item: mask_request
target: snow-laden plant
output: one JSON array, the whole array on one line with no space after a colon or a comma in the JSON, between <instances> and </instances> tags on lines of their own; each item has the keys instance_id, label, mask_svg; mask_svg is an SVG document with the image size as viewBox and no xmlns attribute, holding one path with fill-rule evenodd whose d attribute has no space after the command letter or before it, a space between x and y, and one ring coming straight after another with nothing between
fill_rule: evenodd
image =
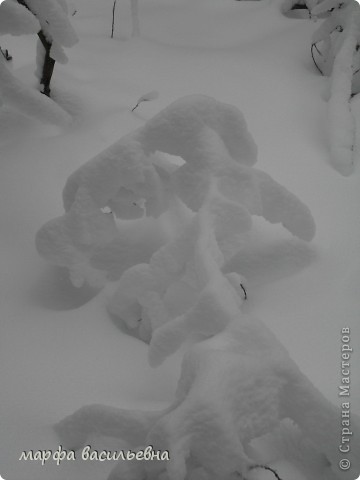
<instances>
[{"instance_id":1,"label":"snow-laden plant","mask_svg":"<svg viewBox=\"0 0 360 480\"><path fill-rule=\"evenodd\" d=\"M251 441L265 435L270 435L267 441L285 444L272 460L300 458L299 468L306 471L310 461L314 476L305 476L311 480L353 480L360 469L359 455L360 439L359 419L353 414L351 423L352 449L345 457L352 463L349 471L339 471L338 463L343 455L338 448L342 428L340 410L331 404L301 372L278 340L261 321L242 313L237 298L231 292L232 287L229 283L227 299L220 298L224 292L221 284L219 293L213 292L220 308L203 311L203 315L227 315L230 309L237 316L224 330L211 338L194 344L185 354L175 399L167 409L160 411L129 410L101 405L91 405L83 407L57 424L55 429L66 448L79 449L86 445L92 435L120 438L128 449L135 450L150 445L156 450L169 452L170 461L119 461L107 480L234 480L255 478L251 472L263 459L252 447Z\"/></svg>"},{"instance_id":2,"label":"snow-laden plant","mask_svg":"<svg viewBox=\"0 0 360 480\"><path fill-rule=\"evenodd\" d=\"M320 26L314 34L312 41L312 53L315 64L321 73L330 77L329 110L329 137L331 153L331 162L335 169L345 176L349 175L353 172L355 164L355 121L351 109L351 96L360 92L360 5L354 0L345 0L341 2L337 0L322 0L311 12L314 17L327 11L331 11L330 15Z\"/></svg>"},{"instance_id":3,"label":"snow-laden plant","mask_svg":"<svg viewBox=\"0 0 360 480\"><path fill-rule=\"evenodd\" d=\"M234 272L223 277L221 270L225 262L241 248L243 235L251 229L253 215L261 216L271 223L280 223L293 234L304 240L311 240L315 231L314 221L308 208L295 196L262 171L251 166L256 162L256 146L238 109L205 96L197 95L179 99L133 133L124 137L81 167L70 176L63 191L65 214L45 224L38 232L36 242L39 253L54 264L68 267L73 285L81 286L85 281L94 286L102 286L109 280L118 280L115 293L109 301L108 310L119 318L143 340L150 342L150 362L155 366L187 340L208 337L221 330L237 316L237 310L225 314L215 295L222 285L222 303L230 295L246 294L243 278ZM147 217L172 219L176 228L164 245L154 252L139 252L136 228L133 237L127 235L124 224L116 219L136 219ZM173 164L159 152L183 158L183 165ZM221 315L213 315L216 310L222 311Z\"/></svg>"},{"instance_id":4,"label":"snow-laden plant","mask_svg":"<svg viewBox=\"0 0 360 480\"><path fill-rule=\"evenodd\" d=\"M49 222L37 233L37 247L41 255L55 264L68 267L74 284L80 285L85 281L92 285L103 285L109 280L118 280L122 262L141 255L136 229L133 236L129 235L127 228L129 219L146 222L146 217L155 218L160 223L163 218L172 219L174 227L183 234L189 229L195 213L207 205L210 190L216 192L217 198L222 199L227 209L227 214L237 219L232 229L225 230L218 229L217 245L224 256L228 257L239 249L239 241L234 232L250 228L252 215L262 216L271 223L281 223L292 233L305 240L310 240L315 232L314 223L308 208L293 195L263 172L252 167L256 160L256 147L247 129L244 118L237 108L201 95L194 95L176 101L134 132L125 136L74 172L67 181L63 193L65 214ZM154 250L141 259L134 262L131 266L148 260ZM182 159L174 163L170 157L158 152L163 152ZM222 215L223 223L227 217ZM164 235L163 243L168 240Z\"/></svg>"},{"instance_id":5,"label":"snow-laden plant","mask_svg":"<svg viewBox=\"0 0 360 480\"><path fill-rule=\"evenodd\" d=\"M77 41L77 36L71 25L67 16L66 0L5 0L0 6L0 34L6 34L19 35L36 33L39 37L37 51L37 74L45 96L50 96L50 84L55 62L66 63L67 58L62 47L72 47ZM3 101L31 116L35 116L44 121L57 124L64 124L70 120L70 116L53 102L49 101L15 77L4 62L0 58L0 94Z\"/></svg>"},{"instance_id":6,"label":"snow-laden plant","mask_svg":"<svg viewBox=\"0 0 360 480\"><path fill-rule=\"evenodd\" d=\"M314 222L309 209L293 195L263 172L254 168L256 149L241 113L235 108L198 94L176 101L132 134L127 135L72 174L64 189L65 214L45 225L38 233L37 244L39 252L54 263L69 266L75 281L106 281L106 272L96 268L93 256L110 251L104 262L117 262L116 253L127 247L116 248L122 233L117 228L115 217L124 218L175 216L176 233L152 255L148 263L133 265L117 281L109 306L110 311L124 320L129 328L136 328L140 337L150 342L149 358L152 365L159 364L185 341L192 341L185 354L175 399L167 409L160 411L133 411L98 405L85 406L55 426L63 446L73 449L82 448L93 434L120 438L132 451L151 445L154 450L169 451L170 461L119 461L108 480L219 480L250 479L262 461L251 447L251 440L273 432L276 442L296 443L293 449L311 451L318 467L316 480L338 479L335 472L341 455L337 447L341 432L340 412L311 383L300 371L278 340L260 320L243 313L242 306L244 299L243 278L237 273L222 274L223 261L233 254L240 239L251 227L252 215L260 215L272 223L282 223L291 233L310 241L315 231ZM351 453L352 470L341 473L341 478L352 480L360 462L355 453ZM354 437L353 452L359 448L358 422L354 415L352 426ZM183 164L173 163L159 152L183 158ZM131 252L133 239L128 239L128 247Z\"/></svg>"}]
</instances>

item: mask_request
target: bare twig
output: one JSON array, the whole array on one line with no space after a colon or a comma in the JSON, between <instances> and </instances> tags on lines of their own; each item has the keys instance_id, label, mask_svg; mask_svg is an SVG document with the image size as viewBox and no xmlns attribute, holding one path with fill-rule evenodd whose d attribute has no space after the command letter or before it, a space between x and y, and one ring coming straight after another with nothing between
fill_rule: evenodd
<instances>
[{"instance_id":1,"label":"bare twig","mask_svg":"<svg viewBox=\"0 0 360 480\"><path fill-rule=\"evenodd\" d=\"M268 466L258 464L260 465L251 465L253 466L249 467L249 471L256 469L264 469L269 471L273 473L273 474L277 480L282 480L281 478L275 470ZM238 472L236 472L237 476L242 480L246 480L246 478Z\"/></svg>"},{"instance_id":2,"label":"bare twig","mask_svg":"<svg viewBox=\"0 0 360 480\"><path fill-rule=\"evenodd\" d=\"M159 94L157 91L151 91L146 94L142 95L137 101L136 105L133 107L131 111L133 112L140 104L141 103L146 101L150 101L158 98Z\"/></svg>"},{"instance_id":3,"label":"bare twig","mask_svg":"<svg viewBox=\"0 0 360 480\"><path fill-rule=\"evenodd\" d=\"M282 480L280 476L279 476L275 470L268 466L264 465L254 465L250 467L249 470L260 469L260 468L263 469L267 470L273 473L277 480Z\"/></svg>"},{"instance_id":4,"label":"bare twig","mask_svg":"<svg viewBox=\"0 0 360 480\"><path fill-rule=\"evenodd\" d=\"M8 61L12 60L12 56L9 53L7 49L3 50L0 46L0 51L1 53L7 61Z\"/></svg>"},{"instance_id":5,"label":"bare twig","mask_svg":"<svg viewBox=\"0 0 360 480\"><path fill-rule=\"evenodd\" d=\"M312 44L311 47L311 53L313 61L316 67L321 74L322 75L324 75L323 72L318 65L315 59L313 51L314 48L321 54L317 48L316 44Z\"/></svg>"},{"instance_id":6,"label":"bare twig","mask_svg":"<svg viewBox=\"0 0 360 480\"><path fill-rule=\"evenodd\" d=\"M115 12L117 0L114 0L112 12L112 23L111 38L113 38L114 34L115 15Z\"/></svg>"}]
</instances>

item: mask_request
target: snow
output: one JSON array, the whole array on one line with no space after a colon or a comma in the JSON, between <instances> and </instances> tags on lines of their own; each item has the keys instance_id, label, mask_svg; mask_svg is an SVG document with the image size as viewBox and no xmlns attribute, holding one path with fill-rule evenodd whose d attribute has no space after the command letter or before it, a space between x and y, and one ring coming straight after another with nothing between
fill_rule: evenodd
<instances>
[{"instance_id":1,"label":"snow","mask_svg":"<svg viewBox=\"0 0 360 480\"><path fill-rule=\"evenodd\" d=\"M36 33L39 29L39 25L38 21L24 6L12 1L1 2L0 9L0 33L3 34L10 33L14 35L19 34L17 35Z\"/></svg>"},{"instance_id":2,"label":"snow","mask_svg":"<svg viewBox=\"0 0 360 480\"><path fill-rule=\"evenodd\" d=\"M348 21L344 33L345 38L334 60L331 83L331 96L329 100L329 123L330 121L329 133L331 140L331 153L332 163L337 170L344 175L348 175L352 173L354 169L354 158L353 151L355 143L355 125L349 98L352 91L352 86L354 69L353 62L354 54L358 40L360 37L360 9L357 3L348 14Z\"/></svg>"},{"instance_id":3,"label":"snow","mask_svg":"<svg viewBox=\"0 0 360 480\"><path fill-rule=\"evenodd\" d=\"M119 261L113 254L113 243L122 241L122 227L117 231L115 217L134 219L145 215L154 216L153 208L148 209L148 202L155 198L158 205L157 214L166 213L171 216L171 204L182 204L183 211L188 206L197 212L190 221L183 222L181 234L154 253L148 265L136 265L122 275L109 307L110 312L124 321L128 328L138 330L138 336L145 341L151 340L149 354L150 365L156 366L180 347L187 338L194 335L211 336L218 332L239 315L238 302L233 300L234 290L219 272L229 254L228 244L235 246L242 234L251 228L251 213L262 215L272 223L281 223L292 233L305 240L311 240L315 233L315 224L309 209L297 198L263 172L239 165L238 161L256 161L256 147L240 112L209 97L194 95L176 101L134 132L127 135L72 174L66 184L63 194L66 214L45 224L37 234L36 242L39 253L56 265L69 267L71 281L76 286L82 286L85 281L94 286L105 284L109 274L96 270L92 255L110 255L115 265ZM167 178L159 176L151 162L155 157L146 156L159 151L183 157L185 163L172 172L166 167ZM188 192L194 187L198 197L190 202ZM110 207L111 212L103 212L104 207ZM183 176L188 168L192 173ZM167 202L163 201L168 190Z\"/></svg>"},{"instance_id":4,"label":"snow","mask_svg":"<svg viewBox=\"0 0 360 480\"><path fill-rule=\"evenodd\" d=\"M45 123L49 123L61 126L66 126L72 122L71 116L55 103L35 90L25 85L11 74L2 55L0 61L0 93L4 102L19 111L34 117Z\"/></svg>"},{"instance_id":5,"label":"snow","mask_svg":"<svg viewBox=\"0 0 360 480\"><path fill-rule=\"evenodd\" d=\"M85 407L60 422L56 427L65 444L74 447L81 447L86 443L89 433L96 432L108 436L119 436L131 446L152 445L154 449L171 452L170 460L165 467L169 480L183 480L186 474L203 467L207 474L204 478L233 478L232 473L237 472L245 476L254 461L245 453L249 448L250 441L280 427L285 419L292 419L300 428L305 442L312 443L314 452L318 451L319 474L323 478L332 473L321 452L325 452L335 467L342 457L332 440L341 431L337 410L299 371L283 347L264 324L254 318L242 316L230 325L224 332L194 346L185 355L174 403L165 412L135 412L96 406ZM360 423L356 424L353 418L354 440L359 433ZM360 467L358 458L355 453L351 459L356 470ZM354 452L359 451L360 443L355 439ZM164 470L164 465L156 465L159 470ZM342 478L352 478L351 473ZM115 479L125 478L118 474ZM284 435L290 434L284 428Z\"/></svg>"},{"instance_id":6,"label":"snow","mask_svg":"<svg viewBox=\"0 0 360 480\"><path fill-rule=\"evenodd\" d=\"M126 134L140 127L177 98L200 92L241 110L258 147L258 167L307 204L317 224L316 235L310 244L291 236L284 230L253 214L251 230L243 234L238 255L223 266L225 273L245 275L248 298L241 306L253 318L260 318L286 348L293 360L326 398L339 408L340 329L350 325L352 345L357 347L360 332L358 327L360 265L358 259L359 237L358 211L359 191L358 160L353 175L343 179L329 165L326 138L327 103L323 99L324 80L316 71L310 56L311 35L319 24L283 17L279 1L227 2L220 0L150 0L140 3L141 38L131 39L131 19L126 17L128 5L120 9L115 39L110 41L111 8L96 0L77 0L73 24L81 41L68 52L69 64L56 66L53 95L76 116L71 128L63 130L36 122L6 105L0 111L0 260L1 366L1 393L0 472L3 478L21 480L105 479L116 466L111 462L63 461L59 467L50 460L43 468L39 462L18 461L22 450L57 449L60 441L51 426L83 406L94 404L139 411L162 411L173 404L182 352L170 357L155 370L148 366L148 345L125 333L107 314L106 305L115 291L110 281L102 292L87 286L73 288L64 269L50 267L38 257L34 244L35 234L47 220L62 215L61 190L71 173ZM251 457L276 469L282 479L305 480L345 478L339 470L331 474L325 460L294 425L281 423L275 437L261 439L251 446ZM99 247L94 256L96 269L109 272L112 280L136 263L147 263L161 244L180 233L173 230L187 220L189 212L173 204L182 220L143 218L131 221L121 220L128 235L123 244L116 240L104 255ZM12 72L28 84L34 82L35 37L1 37L1 45L14 54ZM358 374L359 353L355 348L351 360L351 414L360 413ZM126 448L126 444L94 435L87 440L95 448ZM138 97L156 88L159 99L142 104L131 114ZM248 480L274 478L270 471L254 470L248 476ZM199 404L187 402L174 417L174 426L179 424L182 411L197 409ZM360 118L359 100L355 96L351 104L356 121ZM207 479L205 472L198 466L191 480ZM138 468L137 463L123 462L117 468ZM174 441L173 431L163 423L157 431L169 431ZM303 417L304 405L296 403L299 417ZM353 442L354 465L360 459ZM113 479L132 477L113 472ZM328 448L332 442L330 434L324 440ZM120 258L116 266L111 270L114 258ZM171 300L174 310L182 307Z\"/></svg>"},{"instance_id":7,"label":"snow","mask_svg":"<svg viewBox=\"0 0 360 480\"><path fill-rule=\"evenodd\" d=\"M64 10L63 2L59 2L56 0L46 0L45 2L41 0L27 0L27 3L30 9L36 16L39 20L41 26L46 35L49 35L51 40L65 47L71 47L77 43L78 39L77 35L75 32L68 19L66 9Z\"/></svg>"},{"instance_id":8,"label":"snow","mask_svg":"<svg viewBox=\"0 0 360 480\"><path fill-rule=\"evenodd\" d=\"M1 4L0 29L1 34L19 35L39 32L40 28L53 42L51 50L54 59L66 64L67 58L61 46L73 46L77 41L77 37L66 16L66 2L55 3L51 0L39 3L35 0L28 1L31 12L25 7L11 0ZM20 111L45 123L64 126L72 122L72 117L57 104L44 98L35 90L24 83L18 78L13 76L11 71L7 67L1 54L0 69L0 92L3 102ZM41 79L42 64L44 57L44 48L38 43L37 47L36 62L37 66L35 74Z\"/></svg>"},{"instance_id":9,"label":"snow","mask_svg":"<svg viewBox=\"0 0 360 480\"><path fill-rule=\"evenodd\" d=\"M139 11L138 0L129 0L131 1L131 5L132 25L132 36L136 36L135 37L140 35L139 13Z\"/></svg>"},{"instance_id":10,"label":"snow","mask_svg":"<svg viewBox=\"0 0 360 480\"><path fill-rule=\"evenodd\" d=\"M323 1L312 9L314 15L328 11L332 8L335 9L328 18L313 35L313 54L317 52L316 64L322 73L331 77L330 81L329 106L329 133L330 157L332 165L342 175L347 176L353 173L355 160L354 152L355 144L355 121L351 109L351 95L359 92L358 83L359 64L358 51L358 44L360 37L360 9L358 3L354 1L348 1L340 7L336 1Z\"/></svg>"}]
</instances>

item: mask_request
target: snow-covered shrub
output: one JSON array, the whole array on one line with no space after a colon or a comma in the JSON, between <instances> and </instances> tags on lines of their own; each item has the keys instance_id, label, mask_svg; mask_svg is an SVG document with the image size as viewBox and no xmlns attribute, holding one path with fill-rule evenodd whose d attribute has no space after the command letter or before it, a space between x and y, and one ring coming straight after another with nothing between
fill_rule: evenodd
<instances>
[{"instance_id":1,"label":"snow-covered shrub","mask_svg":"<svg viewBox=\"0 0 360 480\"><path fill-rule=\"evenodd\" d=\"M70 176L63 191L65 214L49 222L37 233L37 246L40 254L56 265L68 266L75 284L89 283L98 285L119 278L109 272L109 264L115 265L124 260L123 250L128 250L130 257L136 243L136 238L124 237L123 219L144 219L151 217L161 220L165 217L173 218L178 230L183 234L191 227L195 214L203 212L202 207L221 200L217 208L227 208L227 214L239 219L233 227L229 220L227 228L218 228L217 246L225 257L237 250L233 237L237 228L250 228L251 215L260 215L272 223L282 223L292 234L309 241L314 233L314 223L309 211L296 197L274 181L265 173L252 167L256 160L256 147L247 129L245 121L239 109L202 95L192 95L176 101L134 132L125 136L81 167ZM182 158L183 165L176 164L159 152ZM218 215L216 222L225 222L226 215ZM208 200L210 190L214 192L214 200ZM207 215L213 215L211 208Z\"/></svg>"},{"instance_id":2,"label":"snow-covered shrub","mask_svg":"<svg viewBox=\"0 0 360 480\"><path fill-rule=\"evenodd\" d=\"M36 242L39 253L54 264L68 267L73 284L80 286L85 281L94 286L104 285L107 280L118 280L115 293L109 302L109 311L123 321L145 341L150 341L150 362L154 365L159 363L189 338L205 338L221 330L237 316L241 291L245 294L244 280L234 272L223 277L221 269L225 262L240 249L242 235L251 229L252 215L262 216L271 223L280 223L293 234L304 240L311 240L315 231L314 221L309 210L300 200L265 173L251 166L256 162L256 148L240 110L205 96L193 95L176 101L133 133L126 136L70 175L63 192L65 214L45 224L38 232ZM134 254L135 238L123 235L121 219L157 218L161 221L164 216L172 218L178 229L164 245L146 258L139 253ZM163 152L183 159L183 165L173 164L157 152ZM233 297L237 299L234 309L224 309L224 303L230 305ZM135 263L121 268L126 256Z\"/></svg>"},{"instance_id":3,"label":"snow-covered shrub","mask_svg":"<svg viewBox=\"0 0 360 480\"><path fill-rule=\"evenodd\" d=\"M314 61L319 71L330 78L329 113L329 137L331 153L331 161L335 169L345 176L349 175L353 172L355 161L354 157L355 139L355 123L351 109L351 96L360 92L360 5L354 0L345 0L341 3L337 0L324 0L312 9L312 14L316 16L326 11L332 10L331 14L320 26L314 34L312 41L312 53Z\"/></svg>"},{"instance_id":4,"label":"snow-covered shrub","mask_svg":"<svg viewBox=\"0 0 360 480\"><path fill-rule=\"evenodd\" d=\"M304 458L316 465L316 480L344 479L353 480L359 470L360 428L359 419L354 415L352 419L352 452L346 455L353 467L347 472L339 470L338 463L342 455L338 448L338 440L341 436L341 412L328 401L300 371L281 344L263 323L257 319L245 315L238 309L237 318L220 333L207 340L195 344L185 354L177 390L173 403L164 411L133 411L98 405L85 406L59 423L55 427L63 445L76 450L86 445L90 434L122 438L132 450L150 445L156 450L169 451L170 461L126 462L120 460L108 480L220 480L248 479L251 468L262 461L251 447L251 441L264 435L275 433L273 438L287 446L282 449L283 455L301 457L301 451L305 456L312 450L312 458ZM227 315L227 308L237 308L235 297L230 307L223 303L222 308L209 313L213 315ZM286 427L290 419L298 430L294 444L294 429Z\"/></svg>"},{"instance_id":5,"label":"snow-covered shrub","mask_svg":"<svg viewBox=\"0 0 360 480\"><path fill-rule=\"evenodd\" d=\"M39 38L37 52L37 73L45 95L50 96L50 83L55 61L65 63L67 59L62 47L72 47L77 41L77 36L70 23L67 16L66 0L5 0L0 6L0 34L20 35L25 34L37 34ZM29 115L35 116L46 122L58 124L64 124L70 120L70 116L58 106L39 95L33 90L25 85L13 75L4 62L0 60L0 94L4 103L7 103Z\"/></svg>"},{"instance_id":6,"label":"snow-covered shrub","mask_svg":"<svg viewBox=\"0 0 360 480\"><path fill-rule=\"evenodd\" d=\"M109 306L110 311L124 320L130 328L139 328L139 336L150 342L149 359L152 365L159 364L185 341L191 340L192 344L185 353L175 399L167 409L160 411L132 411L99 405L85 406L56 425L55 429L65 447L75 449L83 447L93 434L120 438L132 451L151 445L155 451L169 451L170 461L119 461L108 480L220 480L250 479L250 473L261 461L250 446L252 440L273 432L278 441L280 431L293 440L293 430L282 425L290 419L306 445L311 445L319 468L317 480L335 478L329 467L331 462L335 472L340 453L337 447L341 432L340 413L311 383L299 370L281 344L263 323L242 312L244 279L237 273L222 274L222 264L234 253L243 234L251 228L252 215L260 215L272 223L282 223L291 233L309 241L315 233L314 221L308 208L293 195L263 172L252 167L256 161L256 147L242 115L236 108L201 95L194 95L176 101L134 132L124 137L73 173L68 180L63 193L65 214L45 225L38 233L37 246L40 253L54 263L68 266L77 281L106 281L107 275L93 264L94 254L111 250L108 260L116 261L116 244L121 237L115 218L137 219L141 216L159 218L165 215L174 216L178 228L169 240L152 255L148 262L134 265L124 272L116 284ZM355 453L350 458L354 469L340 476L349 480L360 465ZM183 158L183 164L173 163L159 152ZM356 436L360 429L354 416L352 428ZM359 441L357 437L352 449L356 452Z\"/></svg>"}]
</instances>

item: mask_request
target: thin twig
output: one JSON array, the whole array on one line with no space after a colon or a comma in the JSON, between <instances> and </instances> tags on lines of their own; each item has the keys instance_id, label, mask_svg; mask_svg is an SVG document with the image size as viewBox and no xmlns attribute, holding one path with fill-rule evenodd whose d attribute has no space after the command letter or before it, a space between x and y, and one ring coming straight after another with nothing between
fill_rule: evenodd
<instances>
[{"instance_id":1,"label":"thin twig","mask_svg":"<svg viewBox=\"0 0 360 480\"><path fill-rule=\"evenodd\" d=\"M316 44L312 44L311 47L311 53L313 61L316 67L321 74L322 75L324 75L322 71L318 65L314 57L314 53L313 52L314 46L318 52L317 46L316 48Z\"/></svg>"},{"instance_id":2,"label":"thin twig","mask_svg":"<svg viewBox=\"0 0 360 480\"><path fill-rule=\"evenodd\" d=\"M275 470L268 466L264 465L256 464L258 465L251 465L253 466L249 467L249 471L256 469L264 469L269 471L273 473L277 480L282 480L281 478ZM238 477L242 480L246 480L246 479L243 475L238 472L235 472Z\"/></svg>"},{"instance_id":3,"label":"thin twig","mask_svg":"<svg viewBox=\"0 0 360 480\"><path fill-rule=\"evenodd\" d=\"M112 39L114 35L114 31L115 15L115 11L117 0L114 0L112 12L112 26L111 37Z\"/></svg>"},{"instance_id":4,"label":"thin twig","mask_svg":"<svg viewBox=\"0 0 360 480\"><path fill-rule=\"evenodd\" d=\"M279 476L275 470L268 466L264 465L254 465L250 467L249 470L259 469L259 468L267 470L273 473L277 480L282 480L280 476Z\"/></svg>"}]
</instances>

